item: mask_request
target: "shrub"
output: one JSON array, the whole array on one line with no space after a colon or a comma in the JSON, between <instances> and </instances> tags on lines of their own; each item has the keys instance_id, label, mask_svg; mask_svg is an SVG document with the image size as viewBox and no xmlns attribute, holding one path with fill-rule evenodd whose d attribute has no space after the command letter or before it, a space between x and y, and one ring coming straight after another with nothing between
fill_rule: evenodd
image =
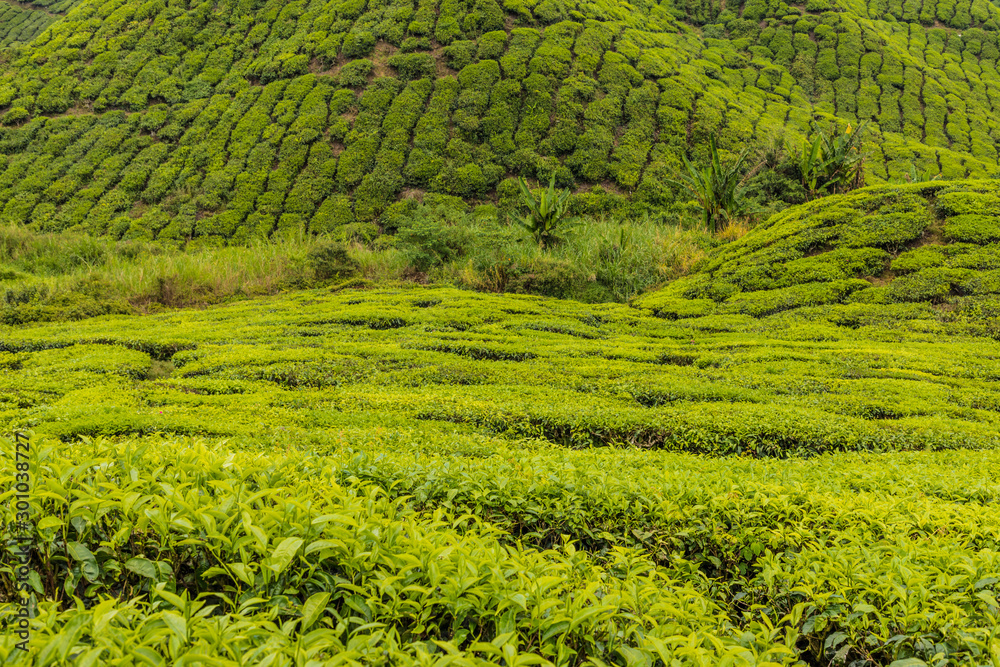
<instances>
[{"instance_id":1,"label":"shrub","mask_svg":"<svg viewBox=\"0 0 1000 667\"><path fill-rule=\"evenodd\" d=\"M355 261L348 255L346 247L342 242L328 241L318 243L310 248L307 254L307 261L316 279L323 281L344 279L353 275L357 272L358 267Z\"/></svg>"},{"instance_id":2,"label":"shrub","mask_svg":"<svg viewBox=\"0 0 1000 667\"><path fill-rule=\"evenodd\" d=\"M714 233L720 229L722 224L729 220L741 217L748 213L748 203L745 199L746 188L743 179L743 165L749 154L749 148L744 150L732 163L724 165L720 159L714 135L710 139L711 159L710 166L698 170L684 155L682 159L686 170L679 173L676 182L696 199L701 207L703 224Z\"/></svg>"},{"instance_id":3,"label":"shrub","mask_svg":"<svg viewBox=\"0 0 1000 667\"><path fill-rule=\"evenodd\" d=\"M568 298L586 290L588 286L587 276L580 269L567 260L542 256L533 260L529 266L525 267L509 278L507 285L508 291L515 293L527 293L559 298Z\"/></svg>"},{"instance_id":4,"label":"shrub","mask_svg":"<svg viewBox=\"0 0 1000 667\"><path fill-rule=\"evenodd\" d=\"M502 31L504 27L504 11L495 0L476 0L472 11L465 16L462 23L462 27L467 34L474 35L496 31Z\"/></svg>"},{"instance_id":5,"label":"shrub","mask_svg":"<svg viewBox=\"0 0 1000 667\"><path fill-rule=\"evenodd\" d=\"M885 205L875 212L858 218L850 224L845 226L840 236L841 243L849 247L857 247L870 246L894 250L919 238L932 222L921 199L916 199L917 204L911 209L907 201Z\"/></svg>"},{"instance_id":6,"label":"shrub","mask_svg":"<svg viewBox=\"0 0 1000 667\"><path fill-rule=\"evenodd\" d=\"M485 33L476 41L477 45L477 54L476 56L478 60L494 60L499 61L503 58L507 43L507 34L503 29Z\"/></svg>"},{"instance_id":7,"label":"shrub","mask_svg":"<svg viewBox=\"0 0 1000 667\"><path fill-rule=\"evenodd\" d=\"M5 113L0 121L4 125L10 126L18 124L24 121L30 117L30 113L23 107L13 107Z\"/></svg>"},{"instance_id":8,"label":"shrub","mask_svg":"<svg viewBox=\"0 0 1000 667\"><path fill-rule=\"evenodd\" d=\"M549 186L536 197L528 188L526 182L522 179L517 180L521 195L521 204L528 209L527 215L518 218L517 222L530 233L541 248L550 247L560 240L559 227L565 228L578 220L570 214L569 199L571 193L567 190L557 192L555 188L556 175L554 172L550 178Z\"/></svg>"},{"instance_id":9,"label":"shrub","mask_svg":"<svg viewBox=\"0 0 1000 667\"><path fill-rule=\"evenodd\" d=\"M410 80L433 76L436 71L436 65L433 58L430 54L422 53L413 53L411 54L397 54L389 58L388 64L395 69L403 80Z\"/></svg>"},{"instance_id":10,"label":"shrub","mask_svg":"<svg viewBox=\"0 0 1000 667\"><path fill-rule=\"evenodd\" d=\"M463 35L459 22L455 17L442 14L435 25L434 34L436 41L442 44L449 44L456 39L462 37Z\"/></svg>"},{"instance_id":11,"label":"shrub","mask_svg":"<svg viewBox=\"0 0 1000 667\"><path fill-rule=\"evenodd\" d=\"M350 198L344 195L332 195L323 201L309 224L310 231L317 233L329 233L341 231L346 227L354 223L355 219Z\"/></svg>"},{"instance_id":12,"label":"shrub","mask_svg":"<svg viewBox=\"0 0 1000 667\"><path fill-rule=\"evenodd\" d=\"M976 275L973 271L966 269L955 269L940 267L923 269L897 278L889 285L888 292L889 299L898 302L921 302L928 301L934 303L943 302L952 292L955 288Z\"/></svg>"},{"instance_id":13,"label":"shrub","mask_svg":"<svg viewBox=\"0 0 1000 667\"><path fill-rule=\"evenodd\" d=\"M928 245L904 252L892 261L891 268L895 273L908 273L934 267L942 266L947 260L949 254L947 246Z\"/></svg>"},{"instance_id":14,"label":"shrub","mask_svg":"<svg viewBox=\"0 0 1000 667\"><path fill-rule=\"evenodd\" d=\"M800 284L778 289L736 294L726 300L724 312L742 313L756 317L762 317L786 310L810 306L841 302L853 292L871 286L868 281L852 279Z\"/></svg>"},{"instance_id":15,"label":"shrub","mask_svg":"<svg viewBox=\"0 0 1000 667\"><path fill-rule=\"evenodd\" d=\"M351 60L343 66L339 74L339 81L341 86L352 88L360 88L366 85L373 69L373 64L371 60L365 59Z\"/></svg>"},{"instance_id":16,"label":"shrub","mask_svg":"<svg viewBox=\"0 0 1000 667\"><path fill-rule=\"evenodd\" d=\"M417 206L410 217L398 222L397 246L404 254L407 260L417 271L426 272L464 255L473 242L472 231L466 226L464 214L449 206L422 204Z\"/></svg>"},{"instance_id":17,"label":"shrub","mask_svg":"<svg viewBox=\"0 0 1000 667\"><path fill-rule=\"evenodd\" d=\"M462 197L472 197L483 194L488 184L485 175L479 165L469 163L458 168L448 164L439 172L434 180L434 188Z\"/></svg>"},{"instance_id":18,"label":"shrub","mask_svg":"<svg viewBox=\"0 0 1000 667\"><path fill-rule=\"evenodd\" d=\"M354 59L362 58L370 54L374 48L376 40L373 34L367 31L362 31L358 32L351 32L345 37L340 51L345 58Z\"/></svg>"},{"instance_id":19,"label":"shrub","mask_svg":"<svg viewBox=\"0 0 1000 667\"><path fill-rule=\"evenodd\" d=\"M456 70L461 70L472 64L476 58L477 50L476 42L466 40L454 41L448 46L444 48L443 53L449 67Z\"/></svg>"},{"instance_id":20,"label":"shrub","mask_svg":"<svg viewBox=\"0 0 1000 667\"><path fill-rule=\"evenodd\" d=\"M984 244L1000 241L1000 215L961 214L946 219L944 227L944 234L950 240Z\"/></svg>"}]
</instances>

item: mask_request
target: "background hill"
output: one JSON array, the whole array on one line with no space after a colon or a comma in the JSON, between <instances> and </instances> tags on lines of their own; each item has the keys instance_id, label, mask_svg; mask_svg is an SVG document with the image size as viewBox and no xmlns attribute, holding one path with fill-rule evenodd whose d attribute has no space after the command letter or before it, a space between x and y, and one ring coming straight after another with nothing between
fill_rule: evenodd
<instances>
[{"instance_id":1,"label":"background hill","mask_svg":"<svg viewBox=\"0 0 1000 667\"><path fill-rule=\"evenodd\" d=\"M914 165L949 178L992 176L998 169L1000 82L996 69L1000 7L983 0L913 3L810 0L803 6L753 0L735 8L704 1L678 4L496 0L392 2L136 2L87 0L44 5L4 2L0 33L8 46L0 56L0 204L3 220L47 231L74 229L98 235L216 245L297 230L350 232L364 237L393 227L393 203L443 195L510 207L517 198L513 176L546 179L555 171L559 185L574 188L576 210L595 214L673 205L674 193L666 183L685 150L702 157L713 132L728 149L775 138L800 145L816 120L826 128L871 120L869 182L899 177Z\"/></svg>"}]
</instances>

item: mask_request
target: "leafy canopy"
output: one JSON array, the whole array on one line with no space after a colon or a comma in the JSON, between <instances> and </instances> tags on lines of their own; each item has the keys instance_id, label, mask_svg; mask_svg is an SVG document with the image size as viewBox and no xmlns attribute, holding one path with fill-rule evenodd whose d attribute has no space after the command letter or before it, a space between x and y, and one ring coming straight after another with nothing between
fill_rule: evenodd
<instances>
[{"instance_id":1,"label":"leafy canopy","mask_svg":"<svg viewBox=\"0 0 1000 667\"><path fill-rule=\"evenodd\" d=\"M553 173L547 188L536 195L530 191L523 177L517 181L521 195L521 201L528 209L529 213L516 219L519 224L532 235L536 242L543 248L548 248L561 240L556 233L558 227L565 229L568 225L577 222L579 218L570 214L570 190L557 191L555 187L555 173Z\"/></svg>"},{"instance_id":2,"label":"leafy canopy","mask_svg":"<svg viewBox=\"0 0 1000 667\"><path fill-rule=\"evenodd\" d=\"M751 150L748 146L733 162L723 162L718 151L715 135L710 138L711 159L708 166L700 169L694 166L686 156L682 156L685 171L680 172L675 182L694 196L702 208L704 224L713 232L719 231L722 224L750 213L749 203L746 199L746 180L743 173L743 167Z\"/></svg>"}]
</instances>

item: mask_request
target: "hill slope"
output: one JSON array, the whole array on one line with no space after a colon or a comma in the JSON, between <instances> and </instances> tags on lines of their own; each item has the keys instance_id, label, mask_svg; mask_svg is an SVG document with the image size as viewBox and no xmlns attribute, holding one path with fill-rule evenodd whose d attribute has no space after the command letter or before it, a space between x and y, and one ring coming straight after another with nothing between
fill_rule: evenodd
<instances>
[{"instance_id":1,"label":"hill slope","mask_svg":"<svg viewBox=\"0 0 1000 667\"><path fill-rule=\"evenodd\" d=\"M239 655L291 664L482 665L539 664L582 664L647 665L843 665L900 661L979 665L1000 654L996 633L1000 529L1000 440L999 341L839 327L817 342L790 328L780 334L707 332L627 307L409 285L407 289L313 290L215 308L0 329L0 419L11 429L32 429L34 582L40 613L30 621L29 654L15 651L16 633L0 636L0 655L8 665L58 665L59 650L109 664L134 656L239 665ZM3 505L0 539L12 544L16 508ZM15 573L21 556L9 548L0 552L0 572ZM16 599L14 575L0 574L2 600ZM0 484L16 487L18 471L0 468ZM4 454L14 459L14 445L0 438Z\"/></svg>"},{"instance_id":2,"label":"hill slope","mask_svg":"<svg viewBox=\"0 0 1000 667\"><path fill-rule=\"evenodd\" d=\"M555 170L561 185L577 188L576 208L597 213L622 206L627 197L641 205L669 206L675 194L664 184L684 150L703 151L708 137L718 131L725 146L736 149L749 137L803 140L813 120L873 121L869 174L874 181L901 175L911 164L952 177L995 175L1000 127L1000 79L997 75L999 7L983 0L870 3L810 0L803 7L755 0L726 11L712 1L678 5L506 0L253 2L183 3L82 0L33 40L4 50L0 72L0 205L3 219L45 230L84 229L95 234L216 244L297 229L375 231L373 225L396 200L438 193L508 205L515 194L512 176L547 178Z\"/></svg>"},{"instance_id":3,"label":"hill slope","mask_svg":"<svg viewBox=\"0 0 1000 667\"><path fill-rule=\"evenodd\" d=\"M801 333L819 340L842 327L898 328L924 333L1000 337L1000 183L994 181L873 187L787 209L739 240L720 249L694 274L677 280L661 290L640 297L634 303L664 317L683 320L691 327L709 330L780 330L798 325Z\"/></svg>"},{"instance_id":4,"label":"hill slope","mask_svg":"<svg viewBox=\"0 0 1000 667\"><path fill-rule=\"evenodd\" d=\"M0 485L30 484L31 525L19 528L11 504L0 509L0 542L34 540L27 575L14 548L0 551L0 612L13 614L19 574L40 600L22 653L12 632L0 638L4 664L57 664L62 656L107 663L133 657L237 665L240 659L326 664L611 664L731 665L984 664L1000 656L996 632L1000 528L1000 346L997 311L1000 214L996 181L874 187L792 208L710 255L698 272L629 304L597 304L414 285L307 290L205 309L0 328L0 420L11 430L33 430L29 461L0 470ZM0 449L14 461L14 443L0 437Z\"/></svg>"}]
</instances>

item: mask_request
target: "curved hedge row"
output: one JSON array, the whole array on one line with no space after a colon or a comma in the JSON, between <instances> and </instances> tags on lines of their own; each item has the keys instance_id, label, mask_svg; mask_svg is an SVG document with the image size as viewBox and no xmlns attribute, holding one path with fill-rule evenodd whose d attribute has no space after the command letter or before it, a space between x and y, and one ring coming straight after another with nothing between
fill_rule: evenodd
<instances>
[{"instance_id":1,"label":"curved hedge row","mask_svg":"<svg viewBox=\"0 0 1000 667\"><path fill-rule=\"evenodd\" d=\"M969 338L975 327L995 326L996 315L969 316L964 330L946 321L956 313L936 310L933 304L894 304L908 312L862 303L803 306L768 317L720 314L670 319L654 316L656 293L639 302L640 308L612 304L591 306L526 297L482 295L436 288L325 293L316 291L211 310L136 317L115 317L0 331L10 370L0 382L0 418L69 440L81 435L123 435L161 431L237 436L295 422L321 427L338 423L338 414L372 413L515 437L537 437L569 447L621 446L727 455L786 458L842 451L981 449L1000 445L1000 396L995 387L997 342L987 337ZM749 249L755 236L768 253L780 247L764 237L788 239L780 222L744 237L743 255L750 267L756 255ZM881 309L889 327L841 320L856 307ZM84 352L109 369L128 369L107 374L65 363ZM715 255L717 282L728 266L724 252ZM167 359L172 373L166 380L156 371ZM720 303L707 299L708 307L725 309L736 297ZM954 335L927 334L932 324ZM786 294L788 287L748 294ZM173 335L162 339L168 322Z\"/></svg>"},{"instance_id":2,"label":"curved hedge row","mask_svg":"<svg viewBox=\"0 0 1000 667\"><path fill-rule=\"evenodd\" d=\"M715 251L697 272L634 301L634 305L666 318L681 320L693 327L711 330L738 330L753 326L778 329L809 323L812 336L820 340L831 331L819 323L841 327L902 327L927 333L985 336L1000 340L1000 263L996 259L1000 250L1000 182L985 181L962 183L939 182L892 187L876 187L824 199L778 214L744 237Z\"/></svg>"}]
</instances>

